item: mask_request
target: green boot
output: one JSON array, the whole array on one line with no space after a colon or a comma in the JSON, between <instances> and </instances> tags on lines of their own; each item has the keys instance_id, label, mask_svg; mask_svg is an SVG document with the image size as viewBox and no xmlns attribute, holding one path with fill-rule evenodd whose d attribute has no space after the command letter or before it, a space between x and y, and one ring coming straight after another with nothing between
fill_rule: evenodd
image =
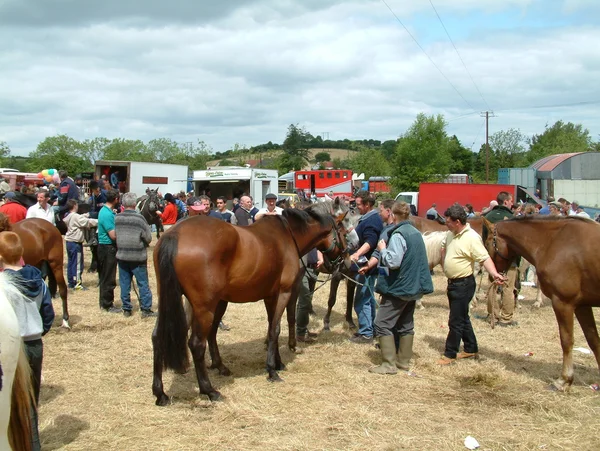
<instances>
[{"instance_id":1,"label":"green boot","mask_svg":"<svg viewBox=\"0 0 600 451\"><path fill-rule=\"evenodd\" d=\"M369 372L380 374L397 374L396 363L396 350L394 336L390 335L388 336L383 336L378 338L382 356L382 365L375 367L369 369Z\"/></svg>"},{"instance_id":2,"label":"green boot","mask_svg":"<svg viewBox=\"0 0 600 451\"><path fill-rule=\"evenodd\" d=\"M413 349L414 334L409 335L405 335L400 337L399 345L399 349L397 355L397 359L396 364L397 368L405 371L409 370L410 359L412 358L413 352L412 347Z\"/></svg>"}]
</instances>

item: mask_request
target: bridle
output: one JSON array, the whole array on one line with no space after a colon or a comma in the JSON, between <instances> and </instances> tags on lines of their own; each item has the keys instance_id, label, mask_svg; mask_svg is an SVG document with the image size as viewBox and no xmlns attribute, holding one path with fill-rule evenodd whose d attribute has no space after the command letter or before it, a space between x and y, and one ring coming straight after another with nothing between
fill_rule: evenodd
<instances>
[{"instance_id":1,"label":"bridle","mask_svg":"<svg viewBox=\"0 0 600 451\"><path fill-rule=\"evenodd\" d=\"M506 261L510 261L512 260L508 257L501 254L499 250L497 244L497 236L496 227L494 227L493 234L493 245L495 253L499 256Z\"/></svg>"}]
</instances>

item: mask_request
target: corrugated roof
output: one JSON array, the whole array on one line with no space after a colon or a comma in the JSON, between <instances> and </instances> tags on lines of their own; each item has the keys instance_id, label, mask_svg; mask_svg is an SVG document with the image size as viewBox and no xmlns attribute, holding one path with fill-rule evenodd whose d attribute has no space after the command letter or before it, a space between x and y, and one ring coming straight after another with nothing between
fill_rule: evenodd
<instances>
[{"instance_id":1,"label":"corrugated roof","mask_svg":"<svg viewBox=\"0 0 600 451\"><path fill-rule=\"evenodd\" d=\"M585 152L581 152L577 153L573 153L557 154L548 156L541 159L533 163L530 167L535 169L538 171L550 171L554 170L557 166L566 160L574 156L581 154Z\"/></svg>"}]
</instances>

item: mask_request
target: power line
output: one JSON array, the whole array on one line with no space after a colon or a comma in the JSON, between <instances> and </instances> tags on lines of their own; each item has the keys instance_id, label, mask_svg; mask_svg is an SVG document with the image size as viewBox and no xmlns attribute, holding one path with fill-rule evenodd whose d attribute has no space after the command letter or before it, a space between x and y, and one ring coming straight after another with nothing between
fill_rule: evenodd
<instances>
[{"instance_id":1,"label":"power line","mask_svg":"<svg viewBox=\"0 0 600 451\"><path fill-rule=\"evenodd\" d=\"M384 3L391 13L402 26L409 35L420 49L444 78L451 86L455 91L472 110L476 110L475 109L458 90L436 64L419 43L400 19L391 8L385 0L380 0Z\"/></svg>"},{"instance_id":2,"label":"power line","mask_svg":"<svg viewBox=\"0 0 600 451\"><path fill-rule=\"evenodd\" d=\"M429 0L429 2L440 22L459 58L477 91L481 97L487 108L489 110L491 109L489 105L483 96L477 85L474 80L459 52L448 31L443 22L440 16L432 2L432 0Z\"/></svg>"},{"instance_id":3,"label":"power line","mask_svg":"<svg viewBox=\"0 0 600 451\"><path fill-rule=\"evenodd\" d=\"M478 139L481 132L486 122L487 121L483 120L479 130L471 146L471 151L473 151L473 148L475 144Z\"/></svg>"},{"instance_id":4,"label":"power line","mask_svg":"<svg viewBox=\"0 0 600 451\"><path fill-rule=\"evenodd\" d=\"M572 103L568 103L549 105L545 105L525 107L506 108L502 109L498 109L495 111L513 111L517 110L538 109L557 108L577 106L600 104L600 100L594 100L590 101L585 101Z\"/></svg>"}]
</instances>

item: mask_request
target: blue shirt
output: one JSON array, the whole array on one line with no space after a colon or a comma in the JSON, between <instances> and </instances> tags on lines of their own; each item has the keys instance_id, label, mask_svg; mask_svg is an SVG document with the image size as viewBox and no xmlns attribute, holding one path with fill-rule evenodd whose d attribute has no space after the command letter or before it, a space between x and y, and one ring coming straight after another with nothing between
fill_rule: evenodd
<instances>
[{"instance_id":1,"label":"blue shirt","mask_svg":"<svg viewBox=\"0 0 600 451\"><path fill-rule=\"evenodd\" d=\"M98 217L98 240L99 244L105 244L109 245L115 243L107 233L115 229L115 213L109 207L105 205L100 211Z\"/></svg>"}]
</instances>

